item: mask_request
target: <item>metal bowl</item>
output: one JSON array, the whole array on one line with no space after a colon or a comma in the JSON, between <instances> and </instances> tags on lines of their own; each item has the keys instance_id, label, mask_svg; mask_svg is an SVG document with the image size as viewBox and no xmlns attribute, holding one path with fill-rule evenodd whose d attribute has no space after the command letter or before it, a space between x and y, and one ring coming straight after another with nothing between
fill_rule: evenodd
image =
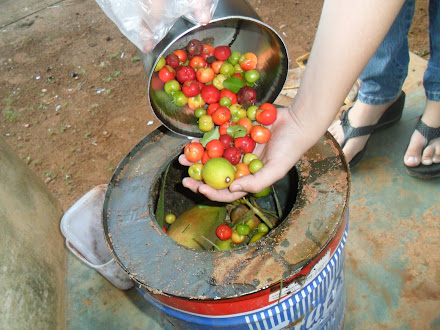
<instances>
[{"instance_id":1,"label":"metal bowl","mask_svg":"<svg viewBox=\"0 0 440 330\"><path fill-rule=\"evenodd\" d=\"M244 1L224 0L219 2L215 15L207 26L193 25L188 21L182 18L177 22L166 36L150 54L141 54L143 65L148 77L148 97L151 108L159 120L169 129L179 134L194 137L200 137L204 134L198 128L197 119L194 115L194 111L187 106L181 107L176 106L165 92L163 86L154 69L161 56L165 56L174 50L185 48L191 39L197 39L212 46L227 45L233 50L242 53L251 52L257 55L260 78L254 86L257 92L257 104L274 101L278 96L286 80L288 71L288 56L286 47L280 36L268 25L262 22L252 8Z\"/></svg>"}]
</instances>

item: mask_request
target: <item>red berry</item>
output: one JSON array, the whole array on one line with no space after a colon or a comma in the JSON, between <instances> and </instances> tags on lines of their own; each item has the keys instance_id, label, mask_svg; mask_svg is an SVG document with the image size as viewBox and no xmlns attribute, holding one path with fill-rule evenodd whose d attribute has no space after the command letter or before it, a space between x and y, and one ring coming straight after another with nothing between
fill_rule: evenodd
<instances>
[{"instance_id":1,"label":"red berry","mask_svg":"<svg viewBox=\"0 0 440 330\"><path fill-rule=\"evenodd\" d=\"M248 107L256 102L257 97L257 93L255 89L249 86L244 86L238 91L237 96L237 102L240 104L245 105L245 107Z\"/></svg>"},{"instance_id":2,"label":"red berry","mask_svg":"<svg viewBox=\"0 0 440 330\"><path fill-rule=\"evenodd\" d=\"M183 66L179 68L176 73L176 78L180 83L184 83L186 81L191 80L195 80L196 76L195 70L192 67L188 66Z\"/></svg>"},{"instance_id":3,"label":"red berry","mask_svg":"<svg viewBox=\"0 0 440 330\"><path fill-rule=\"evenodd\" d=\"M216 46L214 50L214 55L217 60L225 61L226 60L230 57L231 53L231 49L227 46Z\"/></svg>"},{"instance_id":4,"label":"red berry","mask_svg":"<svg viewBox=\"0 0 440 330\"><path fill-rule=\"evenodd\" d=\"M200 92L199 85L196 81L192 80L187 80L189 81L185 81L182 86L182 92L188 97L193 97L197 96Z\"/></svg>"},{"instance_id":5,"label":"red berry","mask_svg":"<svg viewBox=\"0 0 440 330\"><path fill-rule=\"evenodd\" d=\"M202 42L196 39L191 39L193 40L190 40L187 46L187 50L188 54L192 57L194 56L198 56L202 54L203 46Z\"/></svg>"},{"instance_id":6,"label":"red berry","mask_svg":"<svg viewBox=\"0 0 440 330\"><path fill-rule=\"evenodd\" d=\"M234 140L234 138L227 134L222 134L221 136L220 134L219 140L223 145L225 148L225 149L229 147L233 146Z\"/></svg>"},{"instance_id":7,"label":"red berry","mask_svg":"<svg viewBox=\"0 0 440 330\"><path fill-rule=\"evenodd\" d=\"M172 68L176 69L179 65L179 59L177 55L172 53L173 54L169 54L166 58L166 64L171 66Z\"/></svg>"},{"instance_id":8,"label":"red berry","mask_svg":"<svg viewBox=\"0 0 440 330\"><path fill-rule=\"evenodd\" d=\"M211 85L206 85L202 88L201 93L201 95L203 99L206 103L211 104L219 102L220 96L220 90L218 90L215 86Z\"/></svg>"},{"instance_id":9,"label":"red berry","mask_svg":"<svg viewBox=\"0 0 440 330\"><path fill-rule=\"evenodd\" d=\"M256 144L256 142L249 136L245 136L243 137L239 137L234 140L234 146L240 150L243 154L250 153L252 153L255 148Z\"/></svg>"},{"instance_id":10,"label":"red berry","mask_svg":"<svg viewBox=\"0 0 440 330\"><path fill-rule=\"evenodd\" d=\"M232 235L232 229L228 226L224 224L217 226L216 233L217 237L221 240L228 240Z\"/></svg>"},{"instance_id":11,"label":"red berry","mask_svg":"<svg viewBox=\"0 0 440 330\"><path fill-rule=\"evenodd\" d=\"M225 149L223 153L223 158L227 159L232 165L235 165L239 163L242 155L241 151L238 148L234 147L229 147Z\"/></svg>"}]
</instances>

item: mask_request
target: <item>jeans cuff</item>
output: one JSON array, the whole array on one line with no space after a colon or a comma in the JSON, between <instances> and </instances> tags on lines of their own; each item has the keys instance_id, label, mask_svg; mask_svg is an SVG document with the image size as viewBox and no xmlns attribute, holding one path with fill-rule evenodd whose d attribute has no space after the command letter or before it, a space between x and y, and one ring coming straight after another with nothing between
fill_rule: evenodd
<instances>
[{"instance_id":1,"label":"jeans cuff","mask_svg":"<svg viewBox=\"0 0 440 330\"><path fill-rule=\"evenodd\" d=\"M389 97L377 97L366 95L361 92L359 92L358 97L359 101L361 101L363 103L373 105L380 105L388 103L393 101L397 99L399 95L399 94ZM439 94L436 96L440 97L440 93L436 93Z\"/></svg>"},{"instance_id":2,"label":"jeans cuff","mask_svg":"<svg viewBox=\"0 0 440 330\"><path fill-rule=\"evenodd\" d=\"M427 99L431 101L435 101L439 102L440 100L440 92L438 91L429 91L425 90L425 92Z\"/></svg>"}]
</instances>

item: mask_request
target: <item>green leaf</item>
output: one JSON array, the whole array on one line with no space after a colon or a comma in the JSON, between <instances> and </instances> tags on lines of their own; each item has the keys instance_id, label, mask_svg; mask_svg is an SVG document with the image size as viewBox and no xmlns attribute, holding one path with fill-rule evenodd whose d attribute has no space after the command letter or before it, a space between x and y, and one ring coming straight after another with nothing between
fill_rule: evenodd
<instances>
[{"instance_id":1,"label":"green leaf","mask_svg":"<svg viewBox=\"0 0 440 330\"><path fill-rule=\"evenodd\" d=\"M165 185L166 179L171 163L167 166L161 185L160 194L159 196L156 214L156 218L159 225L162 228L164 224L165 215L164 208L164 201L165 195L164 197L165 189Z\"/></svg>"},{"instance_id":2,"label":"green leaf","mask_svg":"<svg viewBox=\"0 0 440 330\"><path fill-rule=\"evenodd\" d=\"M218 126L210 131L205 133L204 134L200 141L203 147L206 147L206 144L210 141L215 139L219 139L220 135Z\"/></svg>"},{"instance_id":3,"label":"green leaf","mask_svg":"<svg viewBox=\"0 0 440 330\"><path fill-rule=\"evenodd\" d=\"M240 125L232 125L227 128L227 134L235 139L235 138L242 137L246 136L247 132L246 128Z\"/></svg>"},{"instance_id":4,"label":"green leaf","mask_svg":"<svg viewBox=\"0 0 440 330\"><path fill-rule=\"evenodd\" d=\"M272 187L273 194L275 201L276 206L278 214L278 218L281 218L282 214L282 210L281 205L279 201L275 187L272 184L271 188Z\"/></svg>"},{"instance_id":5,"label":"green leaf","mask_svg":"<svg viewBox=\"0 0 440 330\"><path fill-rule=\"evenodd\" d=\"M237 93L241 88L245 86L245 82L239 78L235 76L231 76L233 77L228 78L225 80L223 82L224 87L234 93Z\"/></svg>"}]
</instances>

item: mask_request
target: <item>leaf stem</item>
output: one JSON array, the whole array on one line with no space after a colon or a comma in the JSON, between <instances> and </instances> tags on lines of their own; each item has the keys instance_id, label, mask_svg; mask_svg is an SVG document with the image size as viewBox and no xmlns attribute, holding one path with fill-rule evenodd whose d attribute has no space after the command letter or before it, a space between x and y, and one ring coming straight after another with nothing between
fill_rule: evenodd
<instances>
[{"instance_id":1,"label":"leaf stem","mask_svg":"<svg viewBox=\"0 0 440 330\"><path fill-rule=\"evenodd\" d=\"M217 245L207 238L202 235L199 235L204 239L219 251L221 251L221 250Z\"/></svg>"},{"instance_id":2,"label":"leaf stem","mask_svg":"<svg viewBox=\"0 0 440 330\"><path fill-rule=\"evenodd\" d=\"M280 203L274 186L272 184L273 197L274 195L275 203L277 208L278 214L278 218L281 218L282 214L282 211Z\"/></svg>"},{"instance_id":3,"label":"leaf stem","mask_svg":"<svg viewBox=\"0 0 440 330\"><path fill-rule=\"evenodd\" d=\"M247 200L244 197L243 199L247 205L251 208L251 210L263 220L270 229L273 229L273 225L272 224L260 210L253 205Z\"/></svg>"}]
</instances>

